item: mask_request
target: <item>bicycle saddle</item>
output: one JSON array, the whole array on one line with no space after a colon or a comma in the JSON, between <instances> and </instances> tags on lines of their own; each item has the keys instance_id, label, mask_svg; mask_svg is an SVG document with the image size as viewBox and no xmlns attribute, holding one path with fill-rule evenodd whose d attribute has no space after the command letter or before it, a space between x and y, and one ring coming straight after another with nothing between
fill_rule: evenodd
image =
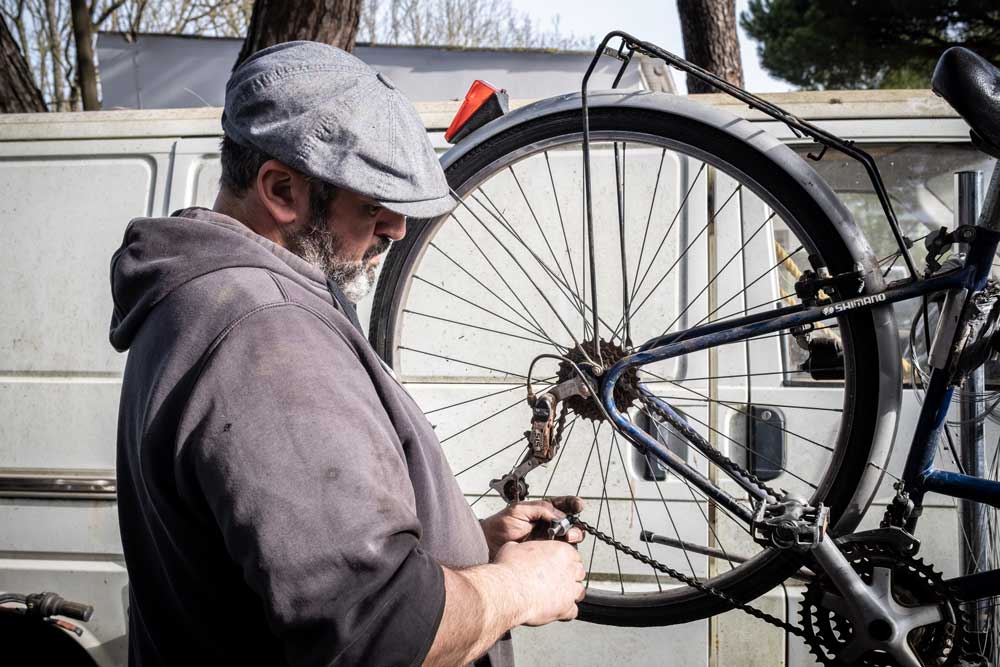
<instances>
[{"instance_id":1,"label":"bicycle saddle","mask_svg":"<svg viewBox=\"0 0 1000 667\"><path fill-rule=\"evenodd\" d=\"M933 91L944 98L970 125L972 140L982 151L1000 158L1000 69L972 51L962 47L951 47L942 54L935 68L931 83Z\"/></svg>"}]
</instances>

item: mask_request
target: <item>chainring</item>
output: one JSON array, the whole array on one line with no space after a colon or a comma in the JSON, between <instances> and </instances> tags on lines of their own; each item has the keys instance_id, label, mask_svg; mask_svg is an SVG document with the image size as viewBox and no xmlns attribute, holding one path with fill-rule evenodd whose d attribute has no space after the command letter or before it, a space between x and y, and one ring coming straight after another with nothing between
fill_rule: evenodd
<instances>
[{"instance_id":1,"label":"chainring","mask_svg":"<svg viewBox=\"0 0 1000 667\"><path fill-rule=\"evenodd\" d=\"M839 546L843 554L866 583L871 584L874 568L890 568L892 572L892 592L898 603L907 606L938 604L947 606L946 619L937 623L912 630L908 639L911 648L924 666L944 667L960 664L964 643L964 627L959 606L952 601L941 574L920 559L904 555L884 544L872 543L847 543ZM800 607L800 620L810 651L822 665L841 667L846 664L838 660L837 656L852 639L854 630L850 620L824 607L822 601L824 591L835 589L825 574L820 574L807 585ZM895 667L897 663L887 654L871 650L860 661L852 664L870 667Z\"/></svg>"}]
</instances>

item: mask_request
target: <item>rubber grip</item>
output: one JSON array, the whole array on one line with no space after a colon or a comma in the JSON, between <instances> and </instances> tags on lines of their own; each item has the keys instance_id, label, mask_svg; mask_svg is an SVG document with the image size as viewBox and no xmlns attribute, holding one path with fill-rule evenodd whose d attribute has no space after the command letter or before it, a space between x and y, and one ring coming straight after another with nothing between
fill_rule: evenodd
<instances>
[{"instance_id":1,"label":"rubber grip","mask_svg":"<svg viewBox=\"0 0 1000 667\"><path fill-rule=\"evenodd\" d=\"M59 615L75 619L84 622L89 621L93 613L93 606L87 604L65 600L57 602L53 615Z\"/></svg>"}]
</instances>

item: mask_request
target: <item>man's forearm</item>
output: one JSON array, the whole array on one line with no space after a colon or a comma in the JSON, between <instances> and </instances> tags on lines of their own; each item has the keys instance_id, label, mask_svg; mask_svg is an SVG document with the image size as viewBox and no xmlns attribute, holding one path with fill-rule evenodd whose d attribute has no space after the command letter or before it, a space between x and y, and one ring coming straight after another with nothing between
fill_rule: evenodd
<instances>
[{"instance_id":1,"label":"man's forearm","mask_svg":"<svg viewBox=\"0 0 1000 667\"><path fill-rule=\"evenodd\" d=\"M521 623L516 594L516 584L507 567L500 565L483 565L462 570L444 568L445 590L445 610L432 646L424 662L424 667L454 667L468 664L483 654L505 633L513 627Z\"/></svg>"}]
</instances>

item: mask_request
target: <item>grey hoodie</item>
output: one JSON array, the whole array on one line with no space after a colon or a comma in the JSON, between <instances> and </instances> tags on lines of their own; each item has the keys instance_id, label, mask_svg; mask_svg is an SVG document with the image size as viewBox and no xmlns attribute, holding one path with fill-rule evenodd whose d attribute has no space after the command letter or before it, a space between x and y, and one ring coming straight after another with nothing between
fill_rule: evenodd
<instances>
[{"instance_id":1,"label":"grey hoodie","mask_svg":"<svg viewBox=\"0 0 1000 667\"><path fill-rule=\"evenodd\" d=\"M120 528L130 580L129 647L131 665L247 664L336 665L420 665L433 640L445 605L442 563L460 567L487 561L487 548L481 530L452 475L433 430L407 392L383 368L367 341L335 304L319 270L228 217L203 209L186 209L169 218L133 220L111 264L114 309L109 339L118 351L129 350L120 404L117 467ZM493 667L512 664L507 643L490 650Z\"/></svg>"}]
</instances>

